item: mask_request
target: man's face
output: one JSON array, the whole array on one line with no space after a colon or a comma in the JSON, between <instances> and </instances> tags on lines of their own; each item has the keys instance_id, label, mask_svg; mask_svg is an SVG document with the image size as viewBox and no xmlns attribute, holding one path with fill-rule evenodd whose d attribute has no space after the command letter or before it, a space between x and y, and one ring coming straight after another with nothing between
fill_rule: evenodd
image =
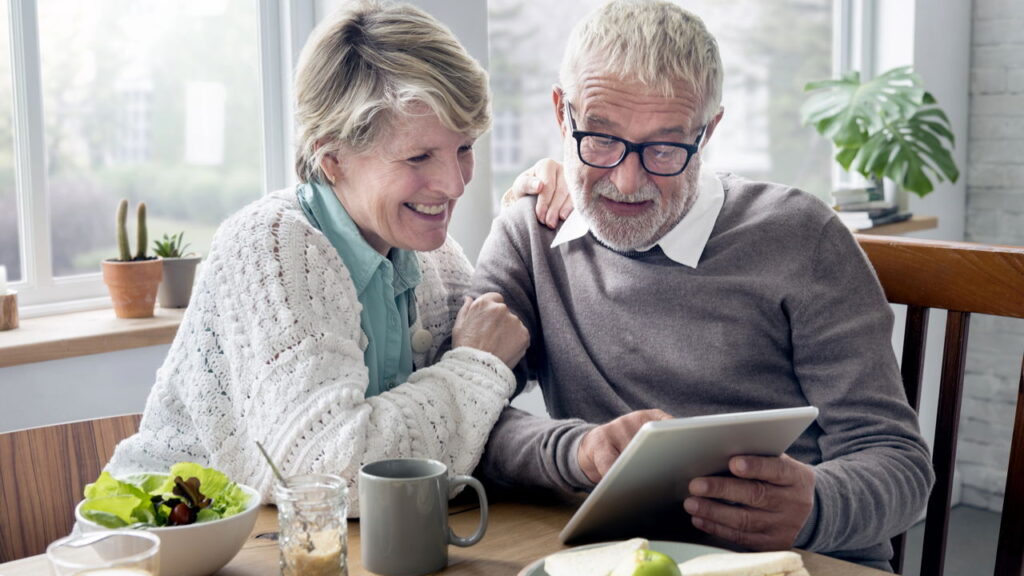
<instances>
[{"instance_id":1,"label":"man's face","mask_svg":"<svg viewBox=\"0 0 1024 576\"><path fill-rule=\"evenodd\" d=\"M654 244L680 221L697 197L701 155L693 155L685 171L675 176L654 176L643 168L638 154L630 153L616 168L604 169L589 166L580 161L568 118L562 118L565 171L575 208L586 218L594 235L605 244L617 250L639 249ZM675 98L656 95L642 85L605 75L596 66L583 68L578 85L578 95L570 103L577 130L603 133L638 143L657 141L692 144L701 133L703 125L700 113L701 103L690 91L677 86ZM556 92L555 105L562 107L560 93ZM706 139L715 126L709 124Z\"/></svg>"}]
</instances>

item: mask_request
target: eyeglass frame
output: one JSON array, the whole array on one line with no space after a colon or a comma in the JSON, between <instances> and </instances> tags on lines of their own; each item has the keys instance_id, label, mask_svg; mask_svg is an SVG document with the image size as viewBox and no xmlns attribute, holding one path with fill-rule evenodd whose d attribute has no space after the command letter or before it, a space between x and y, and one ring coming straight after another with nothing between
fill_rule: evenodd
<instances>
[{"instance_id":1,"label":"eyeglass frame","mask_svg":"<svg viewBox=\"0 0 1024 576\"><path fill-rule=\"evenodd\" d=\"M692 157L699 152L699 146L706 132L707 124L702 125L699 134L692 145L678 142L658 141L635 143L620 137L604 133L579 130L573 117L568 99L563 98L563 104L567 118L569 119L572 137L577 141L577 154L581 162L588 166L601 169L611 169L621 165L631 152L637 152L641 165L645 171L652 175L664 177L676 176L685 171ZM620 142L625 146L625 150L617 161L611 165L605 166L594 164L584 159L581 151L582 139L588 136L598 137ZM654 171L648 168L644 159L644 151L650 146L669 146L686 150L687 154L686 160L678 171L670 173L663 173Z\"/></svg>"}]
</instances>

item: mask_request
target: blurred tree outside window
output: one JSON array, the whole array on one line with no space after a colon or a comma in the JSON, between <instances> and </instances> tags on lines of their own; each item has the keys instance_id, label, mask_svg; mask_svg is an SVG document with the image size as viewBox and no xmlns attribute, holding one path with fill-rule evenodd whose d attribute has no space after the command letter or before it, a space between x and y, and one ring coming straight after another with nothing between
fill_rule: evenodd
<instances>
[{"instance_id":1,"label":"blurred tree outside window","mask_svg":"<svg viewBox=\"0 0 1024 576\"><path fill-rule=\"evenodd\" d=\"M802 89L806 82L832 75L833 0L687 0L678 4L700 16L719 43L725 74L723 93L724 118L707 149L706 166L716 170L735 172L746 177L783 183L826 197L831 189L831 148L810 128L800 126L799 109L804 97ZM520 172L544 156L561 159L561 146L550 95L552 85L558 83L558 71L570 28L604 0L570 0L554 3L525 0L488 0L491 76L496 120L493 151L494 193L498 199ZM518 134L513 140L507 119L516 118ZM518 159L513 163L510 150L514 150Z\"/></svg>"},{"instance_id":2,"label":"blurred tree outside window","mask_svg":"<svg viewBox=\"0 0 1024 576\"><path fill-rule=\"evenodd\" d=\"M115 255L114 214L119 198L148 204L150 239L183 230L192 250L205 254L220 220L263 193L262 141L258 52L258 3L249 0L40 0L36 2L42 88L46 179L54 277L98 273L100 261ZM0 79L0 240L0 259L17 279L19 233L11 224L16 221L11 127L10 60L5 39L0 60L6 74ZM5 4L1 35L6 36L10 28Z\"/></svg>"}]
</instances>

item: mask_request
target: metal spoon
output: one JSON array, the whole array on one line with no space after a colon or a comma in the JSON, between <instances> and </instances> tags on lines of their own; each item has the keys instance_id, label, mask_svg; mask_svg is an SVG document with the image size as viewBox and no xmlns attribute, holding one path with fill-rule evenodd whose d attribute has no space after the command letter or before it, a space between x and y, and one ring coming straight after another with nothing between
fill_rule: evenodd
<instances>
[{"instance_id":1,"label":"metal spoon","mask_svg":"<svg viewBox=\"0 0 1024 576\"><path fill-rule=\"evenodd\" d=\"M302 527L302 531L305 541L304 546L308 552L312 552L315 548L315 544L313 543L309 529L309 524L302 514L301 510L296 505L295 512L296 516ZM288 482L275 464L261 443L257 441L256 444L261 453L269 465L274 475L280 484L286 489L290 488Z\"/></svg>"}]
</instances>

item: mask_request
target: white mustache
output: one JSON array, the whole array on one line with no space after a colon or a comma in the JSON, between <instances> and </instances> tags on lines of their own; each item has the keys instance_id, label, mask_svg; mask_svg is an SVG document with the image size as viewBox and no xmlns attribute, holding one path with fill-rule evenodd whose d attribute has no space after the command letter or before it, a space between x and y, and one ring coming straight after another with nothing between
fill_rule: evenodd
<instances>
[{"instance_id":1,"label":"white mustache","mask_svg":"<svg viewBox=\"0 0 1024 576\"><path fill-rule=\"evenodd\" d=\"M594 183L592 190L594 194L616 202L627 203L639 203L652 200L657 201L660 197L660 191L652 182L644 182L634 194L623 194L608 178L604 178Z\"/></svg>"}]
</instances>

